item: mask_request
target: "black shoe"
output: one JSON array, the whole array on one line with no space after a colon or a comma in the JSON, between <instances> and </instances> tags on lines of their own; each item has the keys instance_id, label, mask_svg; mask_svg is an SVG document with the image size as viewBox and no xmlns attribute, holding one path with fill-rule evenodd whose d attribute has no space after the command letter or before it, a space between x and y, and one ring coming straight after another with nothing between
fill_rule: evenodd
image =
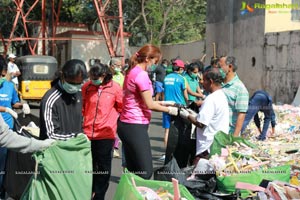
<instances>
[{"instance_id":1,"label":"black shoe","mask_svg":"<svg viewBox=\"0 0 300 200\"><path fill-rule=\"evenodd\" d=\"M263 141L267 139L265 138L263 138L259 136L255 138L258 139L256 140Z\"/></svg>"},{"instance_id":2,"label":"black shoe","mask_svg":"<svg viewBox=\"0 0 300 200\"><path fill-rule=\"evenodd\" d=\"M0 191L0 199L5 199L6 193L5 191Z\"/></svg>"}]
</instances>

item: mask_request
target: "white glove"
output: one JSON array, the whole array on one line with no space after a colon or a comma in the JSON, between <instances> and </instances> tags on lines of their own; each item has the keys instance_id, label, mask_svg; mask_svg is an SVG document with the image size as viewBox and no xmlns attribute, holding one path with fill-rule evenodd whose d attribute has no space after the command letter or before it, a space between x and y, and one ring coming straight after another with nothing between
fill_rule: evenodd
<instances>
[{"instance_id":1,"label":"white glove","mask_svg":"<svg viewBox=\"0 0 300 200\"><path fill-rule=\"evenodd\" d=\"M185 109L180 109L180 116L185 119L187 119L190 114L189 111L188 111Z\"/></svg>"},{"instance_id":2,"label":"white glove","mask_svg":"<svg viewBox=\"0 0 300 200\"><path fill-rule=\"evenodd\" d=\"M18 114L10 108L6 107L5 110L5 112L10 113L8 114L12 115L13 118L17 119L18 118Z\"/></svg>"},{"instance_id":3,"label":"white glove","mask_svg":"<svg viewBox=\"0 0 300 200\"><path fill-rule=\"evenodd\" d=\"M173 101L160 101L160 104L164 106L171 106L175 104L175 102Z\"/></svg>"},{"instance_id":4,"label":"white glove","mask_svg":"<svg viewBox=\"0 0 300 200\"><path fill-rule=\"evenodd\" d=\"M30 108L28 104L26 103L24 103L23 106L22 110L24 114L30 114Z\"/></svg>"},{"instance_id":5,"label":"white glove","mask_svg":"<svg viewBox=\"0 0 300 200\"><path fill-rule=\"evenodd\" d=\"M49 146L53 144L55 142L57 142L57 140L53 139L47 139L43 141L45 142L44 143L48 145L49 143Z\"/></svg>"},{"instance_id":6,"label":"white glove","mask_svg":"<svg viewBox=\"0 0 300 200\"><path fill-rule=\"evenodd\" d=\"M168 109L168 114L176 116L178 115L178 108L176 107L169 106Z\"/></svg>"},{"instance_id":7,"label":"white glove","mask_svg":"<svg viewBox=\"0 0 300 200\"><path fill-rule=\"evenodd\" d=\"M38 149L36 150L41 151L47 148L56 142L56 140L52 139L48 139L44 140L39 140L40 144L41 143Z\"/></svg>"},{"instance_id":8,"label":"white glove","mask_svg":"<svg viewBox=\"0 0 300 200\"><path fill-rule=\"evenodd\" d=\"M188 108L189 109L186 109L189 113L191 115L194 117L196 117L198 114L194 111L192 109Z\"/></svg>"}]
</instances>

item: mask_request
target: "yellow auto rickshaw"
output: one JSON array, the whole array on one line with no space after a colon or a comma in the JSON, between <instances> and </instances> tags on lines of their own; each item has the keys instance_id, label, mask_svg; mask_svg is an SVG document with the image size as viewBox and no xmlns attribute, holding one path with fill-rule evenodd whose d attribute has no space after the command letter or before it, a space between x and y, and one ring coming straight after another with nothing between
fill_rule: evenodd
<instances>
[{"instance_id":1,"label":"yellow auto rickshaw","mask_svg":"<svg viewBox=\"0 0 300 200\"><path fill-rule=\"evenodd\" d=\"M42 98L46 91L51 88L51 81L52 81L58 66L56 58L51 56L33 55L35 56L29 55L31 56L22 56L16 59L16 63L20 70L21 74L19 77L19 90L20 98L29 101L38 101Z\"/></svg>"}]
</instances>

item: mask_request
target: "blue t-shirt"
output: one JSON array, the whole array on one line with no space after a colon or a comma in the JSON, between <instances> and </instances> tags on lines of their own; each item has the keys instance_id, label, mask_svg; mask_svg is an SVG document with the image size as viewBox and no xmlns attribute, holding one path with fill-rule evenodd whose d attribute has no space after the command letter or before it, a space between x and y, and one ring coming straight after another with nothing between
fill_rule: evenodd
<instances>
[{"instance_id":1,"label":"blue t-shirt","mask_svg":"<svg viewBox=\"0 0 300 200\"><path fill-rule=\"evenodd\" d=\"M13 83L9 81L5 81L1 84L0 89L0 106L12 108L12 105L18 102L19 102L19 100L18 95ZM2 116L4 120L12 130L13 127L13 123L14 124L13 118L10 114L5 112L1 112Z\"/></svg>"},{"instance_id":2,"label":"blue t-shirt","mask_svg":"<svg viewBox=\"0 0 300 200\"><path fill-rule=\"evenodd\" d=\"M179 74L174 72L172 73L167 75L164 80L164 87L165 101L173 101L180 104L185 105L186 105L186 103L184 97L184 91L186 88L185 83L185 79Z\"/></svg>"}]
</instances>

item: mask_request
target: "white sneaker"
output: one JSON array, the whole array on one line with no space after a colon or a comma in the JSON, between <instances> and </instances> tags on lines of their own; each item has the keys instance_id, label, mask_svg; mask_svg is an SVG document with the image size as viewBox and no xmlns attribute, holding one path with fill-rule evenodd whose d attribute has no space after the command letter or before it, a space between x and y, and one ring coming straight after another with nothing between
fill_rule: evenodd
<instances>
[{"instance_id":1,"label":"white sneaker","mask_svg":"<svg viewBox=\"0 0 300 200\"><path fill-rule=\"evenodd\" d=\"M162 156L157 160L161 161L165 161L165 155Z\"/></svg>"}]
</instances>

